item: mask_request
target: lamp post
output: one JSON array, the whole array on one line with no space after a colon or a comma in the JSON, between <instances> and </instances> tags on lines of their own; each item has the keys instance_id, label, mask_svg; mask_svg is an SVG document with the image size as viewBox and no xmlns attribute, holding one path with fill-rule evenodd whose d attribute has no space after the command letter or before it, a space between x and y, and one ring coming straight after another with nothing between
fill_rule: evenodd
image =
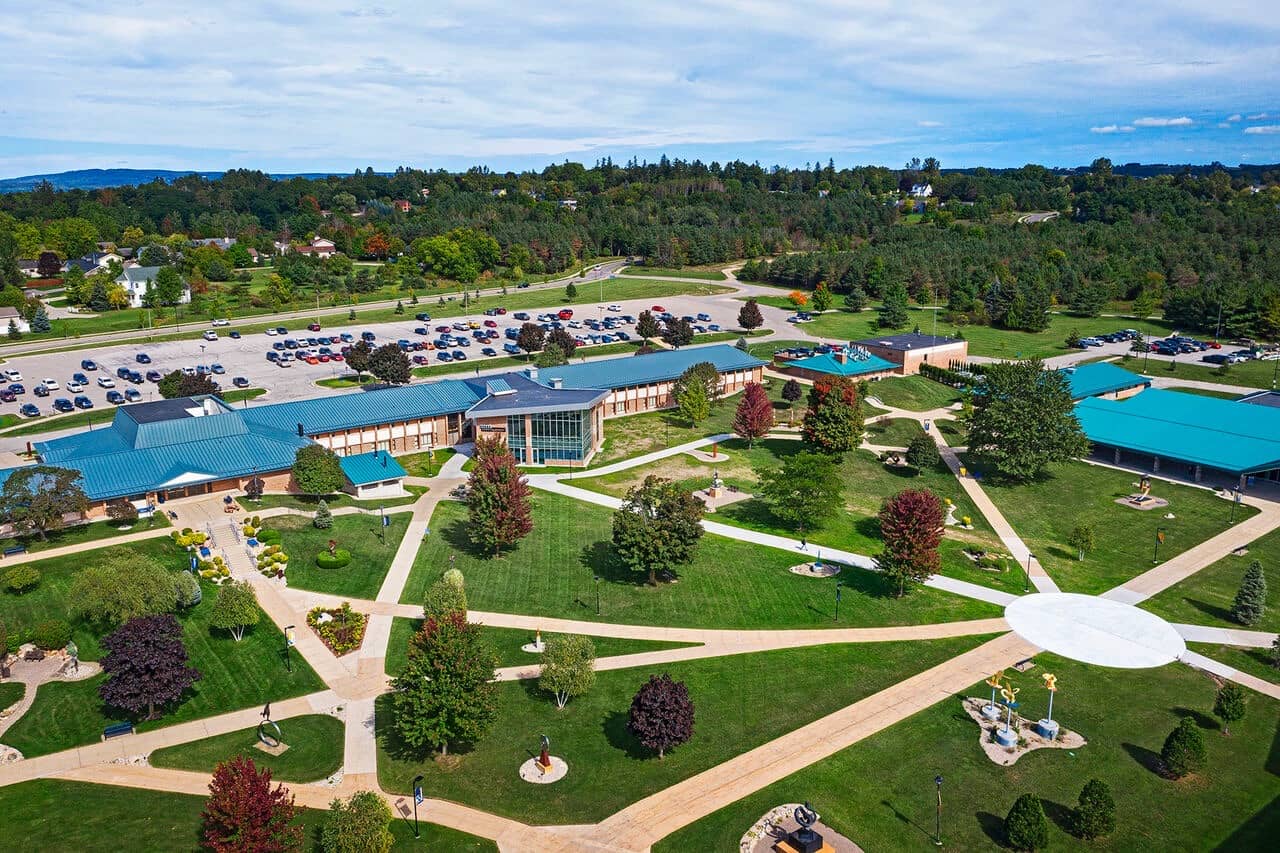
<instances>
[{"instance_id":1,"label":"lamp post","mask_svg":"<svg viewBox=\"0 0 1280 853\"><path fill-rule=\"evenodd\" d=\"M1242 496L1241 492L1239 488L1232 489L1233 490L1229 520L1229 526L1234 524L1234 514L1236 510L1236 506L1241 502Z\"/></svg>"},{"instance_id":2,"label":"lamp post","mask_svg":"<svg viewBox=\"0 0 1280 853\"><path fill-rule=\"evenodd\" d=\"M1164 541L1166 528L1163 526L1159 526L1156 531L1154 536L1153 563L1158 563L1158 551L1159 547Z\"/></svg>"},{"instance_id":3,"label":"lamp post","mask_svg":"<svg viewBox=\"0 0 1280 853\"><path fill-rule=\"evenodd\" d=\"M600 584L602 579L600 575L594 575L593 578L595 583L596 603L596 613L598 617L601 613Z\"/></svg>"},{"instance_id":4,"label":"lamp post","mask_svg":"<svg viewBox=\"0 0 1280 853\"><path fill-rule=\"evenodd\" d=\"M942 775L936 775L934 780L936 789L936 812L935 835L935 846L942 846L940 827L941 812L942 806L941 788L943 781Z\"/></svg>"},{"instance_id":5,"label":"lamp post","mask_svg":"<svg viewBox=\"0 0 1280 853\"><path fill-rule=\"evenodd\" d=\"M418 805L422 802L423 798L421 787L421 783L424 779L424 775L417 775L412 782L412 786L414 802L414 835L415 839L419 838Z\"/></svg>"},{"instance_id":6,"label":"lamp post","mask_svg":"<svg viewBox=\"0 0 1280 853\"><path fill-rule=\"evenodd\" d=\"M288 672L292 672L290 649L294 644L294 635L295 625L290 625L285 627L285 654L286 664Z\"/></svg>"},{"instance_id":7,"label":"lamp post","mask_svg":"<svg viewBox=\"0 0 1280 853\"><path fill-rule=\"evenodd\" d=\"M1033 555L1029 550L1026 564L1024 568L1024 593L1029 592L1029 572Z\"/></svg>"},{"instance_id":8,"label":"lamp post","mask_svg":"<svg viewBox=\"0 0 1280 853\"><path fill-rule=\"evenodd\" d=\"M835 608L834 619L833 621L838 622L839 616L839 608L842 595L842 582L837 579L835 587Z\"/></svg>"}]
</instances>

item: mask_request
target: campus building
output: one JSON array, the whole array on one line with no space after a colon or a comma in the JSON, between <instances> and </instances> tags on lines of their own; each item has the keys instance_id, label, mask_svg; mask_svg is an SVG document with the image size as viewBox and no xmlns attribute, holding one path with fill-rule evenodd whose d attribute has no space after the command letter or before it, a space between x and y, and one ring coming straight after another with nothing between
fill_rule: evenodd
<instances>
[{"instance_id":1,"label":"campus building","mask_svg":"<svg viewBox=\"0 0 1280 853\"><path fill-rule=\"evenodd\" d=\"M927 363L935 366L946 367L966 361L968 354L968 342L963 339L915 333L907 333L855 341L853 344L896 365L903 376L917 374L921 364Z\"/></svg>"},{"instance_id":2,"label":"campus building","mask_svg":"<svg viewBox=\"0 0 1280 853\"><path fill-rule=\"evenodd\" d=\"M1067 380L1072 400L1078 401L1091 397L1107 399L1123 399L1136 395L1152 385L1151 380L1108 362L1099 362L1063 368L1060 370Z\"/></svg>"},{"instance_id":3,"label":"campus building","mask_svg":"<svg viewBox=\"0 0 1280 853\"><path fill-rule=\"evenodd\" d=\"M360 498L403 495L404 470L391 455L451 446L483 433L502 437L521 464L585 466L602 445L605 419L629 413L673 406L671 384L692 364L709 361L720 372L722 393L729 395L762 378L763 362L730 346L713 346L624 357L539 371L535 368L484 378L438 381L238 409L214 397L181 398L118 407L111 426L34 444L40 463L80 470L93 517L104 514L107 501L124 498L143 506L176 498L243 490L252 478L261 478L266 491L292 491L291 470L298 449L316 442L340 455L348 490Z\"/></svg>"},{"instance_id":4,"label":"campus building","mask_svg":"<svg viewBox=\"0 0 1280 853\"><path fill-rule=\"evenodd\" d=\"M783 362L779 367L789 375L812 381L831 376L847 377L857 380L873 380L898 374L899 366L864 349L843 348Z\"/></svg>"}]
</instances>

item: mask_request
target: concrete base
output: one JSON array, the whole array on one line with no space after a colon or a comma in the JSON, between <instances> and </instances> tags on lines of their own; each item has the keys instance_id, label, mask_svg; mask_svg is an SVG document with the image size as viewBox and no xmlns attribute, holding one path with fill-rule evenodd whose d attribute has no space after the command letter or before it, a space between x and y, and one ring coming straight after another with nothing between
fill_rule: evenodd
<instances>
[{"instance_id":1,"label":"concrete base","mask_svg":"<svg viewBox=\"0 0 1280 853\"><path fill-rule=\"evenodd\" d=\"M558 781L567 775L568 767L564 760L556 756L551 756L551 765L549 769L544 769L538 762L537 758L530 758L522 764L519 770L520 779L535 784L549 784Z\"/></svg>"},{"instance_id":2,"label":"concrete base","mask_svg":"<svg viewBox=\"0 0 1280 853\"><path fill-rule=\"evenodd\" d=\"M538 654L545 652L545 642L541 643L534 643L528 643L521 646L521 650L527 653Z\"/></svg>"},{"instance_id":3,"label":"concrete base","mask_svg":"<svg viewBox=\"0 0 1280 853\"><path fill-rule=\"evenodd\" d=\"M1057 721L1042 719L1035 724L1035 731L1046 739L1051 740L1056 739L1059 731L1059 725Z\"/></svg>"},{"instance_id":4,"label":"concrete base","mask_svg":"<svg viewBox=\"0 0 1280 853\"><path fill-rule=\"evenodd\" d=\"M988 704L981 707L981 715L988 720L997 720L1000 716L1000 710L998 706Z\"/></svg>"},{"instance_id":5,"label":"concrete base","mask_svg":"<svg viewBox=\"0 0 1280 853\"><path fill-rule=\"evenodd\" d=\"M996 743L1004 747L1012 747L1017 745L1018 739L1018 731L1012 728L1007 729L1002 725L995 730L994 739Z\"/></svg>"},{"instance_id":6,"label":"concrete base","mask_svg":"<svg viewBox=\"0 0 1280 853\"><path fill-rule=\"evenodd\" d=\"M255 743L255 748L273 756L277 756L285 752L290 748L288 744L281 743L273 747L259 741Z\"/></svg>"}]
</instances>

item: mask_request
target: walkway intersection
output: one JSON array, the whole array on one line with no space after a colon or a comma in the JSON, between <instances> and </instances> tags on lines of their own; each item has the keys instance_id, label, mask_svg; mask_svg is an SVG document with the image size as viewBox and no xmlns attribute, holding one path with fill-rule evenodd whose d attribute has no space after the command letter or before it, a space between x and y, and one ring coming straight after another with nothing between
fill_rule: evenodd
<instances>
[{"instance_id":1,"label":"walkway intersection","mask_svg":"<svg viewBox=\"0 0 1280 853\"><path fill-rule=\"evenodd\" d=\"M892 627L779 630L719 630L619 624L472 611L469 620L496 627L695 644L688 647L599 658L598 670L658 666L672 662L834 643L884 642L998 634L973 649L633 803L595 825L535 827L453 802L429 798L418 810L423 819L493 840L503 852L643 851L676 830L897 723L1044 649L1101 666L1156 666L1176 659L1280 699L1280 688L1185 649L1186 640L1264 648L1275 638L1267 633L1168 623L1131 605L1155 595L1280 524L1280 506L1259 501L1260 513L1099 597L1063 593L1033 557L1028 572L1037 592L1017 596L954 578L935 576L926 581L931 588L1007 607L1005 617L937 624ZM379 791L373 712L375 699L390 688L384 665L394 617L421 618L421 606L399 602L436 505L464 480L465 447L433 479L411 478L409 482L430 487L417 501L390 511L413 514L375 600L361 601L295 589L259 574L217 501L173 502L179 525L211 530L234 573L252 582L263 610L277 626L303 625L310 607L348 602L371 617L359 651L338 658L309 630L296 630L296 649L327 685L324 691L271 704L275 720L327 712L343 719L345 731L341 782L290 786L300 806L326 809L332 799L361 790ZM45 776L206 796L210 775L124 763L158 749L252 727L259 721L259 708L249 708L0 766L0 786ZM1030 551L973 477L960 477L960 461L938 429L929 430L959 483L1014 558L1026 565ZM564 475L530 474L532 487L614 509L619 499L577 487ZM805 549L797 540L704 520L707 532L766 547L802 553ZM590 470L591 477L625 470L730 438L721 434ZM32 560L169 533L162 530L38 553ZM873 558L824 546L822 556L866 570L876 570ZM953 411L914 412L886 407L886 417L936 421L955 417ZM537 677L536 664L499 669L499 681ZM398 815L409 814L412 804L402 795L380 792ZM766 291L737 281L730 266L725 283L739 295ZM784 312L761 304L767 322L780 327ZM265 517L297 511L273 508L256 513ZM803 329L788 329L788 335L811 338ZM347 506L334 514L360 511Z\"/></svg>"}]
</instances>

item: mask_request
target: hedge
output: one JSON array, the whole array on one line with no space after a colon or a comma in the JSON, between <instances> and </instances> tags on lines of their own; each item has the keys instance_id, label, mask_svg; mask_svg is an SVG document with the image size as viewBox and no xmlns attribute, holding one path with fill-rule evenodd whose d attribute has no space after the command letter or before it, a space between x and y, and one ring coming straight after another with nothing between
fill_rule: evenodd
<instances>
[{"instance_id":1,"label":"hedge","mask_svg":"<svg viewBox=\"0 0 1280 853\"><path fill-rule=\"evenodd\" d=\"M328 551L323 551L317 554L315 562L320 569L338 569L347 566L351 561L351 555L349 551L345 549L336 549L335 553L331 555Z\"/></svg>"},{"instance_id":2,"label":"hedge","mask_svg":"<svg viewBox=\"0 0 1280 853\"><path fill-rule=\"evenodd\" d=\"M38 585L41 579L41 573L34 566L26 565L21 565L8 570L3 577L4 586L11 592L20 594L29 591Z\"/></svg>"},{"instance_id":3,"label":"hedge","mask_svg":"<svg viewBox=\"0 0 1280 853\"><path fill-rule=\"evenodd\" d=\"M64 648L71 639L72 630L70 625L66 621L58 619L44 620L36 625L31 630L30 641L43 650L51 651Z\"/></svg>"}]
</instances>

